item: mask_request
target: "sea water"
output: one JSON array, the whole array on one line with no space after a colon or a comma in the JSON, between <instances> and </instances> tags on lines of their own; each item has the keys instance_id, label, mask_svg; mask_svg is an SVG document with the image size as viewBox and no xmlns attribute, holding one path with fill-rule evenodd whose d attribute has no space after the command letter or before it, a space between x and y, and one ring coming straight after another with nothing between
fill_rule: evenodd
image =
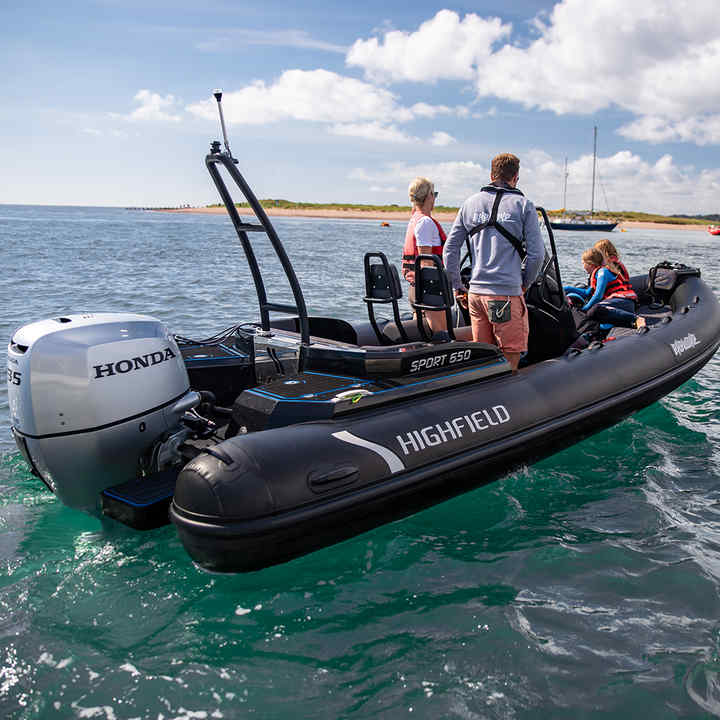
<instances>
[{"instance_id":1,"label":"sea water","mask_svg":"<svg viewBox=\"0 0 720 720\"><path fill-rule=\"evenodd\" d=\"M720 358L672 394L612 428L504 479L407 518L283 565L243 576L213 575L194 567L171 526L144 533L102 526L98 520L62 506L28 470L10 439L6 389L0 392L0 717L16 718L567 718L704 717L720 713L720 504L720 435L719 400ZM236 237L227 217L88 208L0 206L2 339L25 322L80 311L133 311L160 317L174 332L200 339L257 314L254 290ZM364 315L362 255L380 249L398 263L405 230L403 222L279 219L274 222L300 277L310 311L353 319ZM652 263L669 258L701 267L704 279L718 292L717 240L700 231L634 230L611 234L631 273L645 272ZM581 251L598 239L597 233L556 233L564 281L582 281ZM255 234L272 301L290 300L286 282Z\"/></svg>"}]
</instances>

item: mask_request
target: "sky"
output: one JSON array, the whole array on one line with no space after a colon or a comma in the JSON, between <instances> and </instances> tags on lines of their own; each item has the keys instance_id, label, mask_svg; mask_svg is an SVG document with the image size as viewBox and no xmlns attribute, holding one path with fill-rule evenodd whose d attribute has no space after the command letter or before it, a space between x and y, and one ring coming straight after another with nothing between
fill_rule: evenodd
<instances>
[{"instance_id":1,"label":"sky","mask_svg":"<svg viewBox=\"0 0 720 720\"><path fill-rule=\"evenodd\" d=\"M172 0L29 0L0 3L0 203L115 206L203 205L219 201L203 163L211 141L221 138L213 90L220 87L232 151L258 197L309 201L408 205L407 186L418 174L432 179L439 193L438 204L457 205L487 182L492 156L511 151L521 159L519 187L537 204L553 210L563 206L564 167L567 160L566 208L589 209L592 201L593 126L599 128L595 210L701 214L720 212L720 0L586 0L434 3L367 0L361 3L283 0Z\"/></svg>"}]
</instances>

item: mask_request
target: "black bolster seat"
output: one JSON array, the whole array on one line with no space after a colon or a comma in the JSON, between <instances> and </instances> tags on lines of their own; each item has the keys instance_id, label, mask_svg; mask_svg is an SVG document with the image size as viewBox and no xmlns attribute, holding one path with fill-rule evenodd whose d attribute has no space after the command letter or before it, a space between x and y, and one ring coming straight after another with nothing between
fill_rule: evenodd
<instances>
[{"instance_id":1,"label":"black bolster seat","mask_svg":"<svg viewBox=\"0 0 720 720\"><path fill-rule=\"evenodd\" d=\"M394 320L399 332L401 342L406 343L410 341L401 321L399 310L398 301L402 296L402 287L398 271L395 265L389 263L384 253L380 252L367 252L364 257L364 263L366 294L363 300L367 304L370 323L377 336L379 342L383 345L393 344L393 341L386 337L377 324L374 311L375 304L391 304ZM375 259L379 262L370 262Z\"/></svg>"},{"instance_id":2,"label":"black bolster seat","mask_svg":"<svg viewBox=\"0 0 720 720\"><path fill-rule=\"evenodd\" d=\"M415 259L415 302L410 303L417 314L417 325L419 333L426 341L430 341L431 337L426 327L423 316L423 311L445 312L447 332L450 339L454 339L452 312L453 300L449 282L440 258L433 254L420 254ZM432 265L422 264L428 262Z\"/></svg>"}]
</instances>

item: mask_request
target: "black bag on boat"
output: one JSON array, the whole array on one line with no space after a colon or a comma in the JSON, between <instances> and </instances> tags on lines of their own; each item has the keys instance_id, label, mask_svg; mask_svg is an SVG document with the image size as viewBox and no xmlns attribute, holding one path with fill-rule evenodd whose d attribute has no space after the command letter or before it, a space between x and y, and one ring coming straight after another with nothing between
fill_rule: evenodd
<instances>
[{"instance_id":1,"label":"black bag on boat","mask_svg":"<svg viewBox=\"0 0 720 720\"><path fill-rule=\"evenodd\" d=\"M674 263L667 261L663 261L650 269L648 279L648 286L647 290L654 302L660 302L664 304L672 294L678 285L684 278L693 276L700 277L700 270L681 263Z\"/></svg>"}]
</instances>

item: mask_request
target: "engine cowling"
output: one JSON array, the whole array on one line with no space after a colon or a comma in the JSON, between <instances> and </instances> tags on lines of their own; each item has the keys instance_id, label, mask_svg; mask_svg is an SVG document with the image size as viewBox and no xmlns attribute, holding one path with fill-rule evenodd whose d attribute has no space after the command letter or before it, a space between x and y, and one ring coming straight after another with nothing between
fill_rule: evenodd
<instances>
[{"instance_id":1,"label":"engine cowling","mask_svg":"<svg viewBox=\"0 0 720 720\"><path fill-rule=\"evenodd\" d=\"M98 507L100 491L137 476L140 460L161 438L178 429L182 414L199 402L199 395L190 390L187 372L180 352L172 336L160 321L149 316L120 313L96 313L71 315L34 322L15 331L8 349L8 387L12 430L19 448L32 468L67 506L92 510Z\"/></svg>"}]
</instances>

